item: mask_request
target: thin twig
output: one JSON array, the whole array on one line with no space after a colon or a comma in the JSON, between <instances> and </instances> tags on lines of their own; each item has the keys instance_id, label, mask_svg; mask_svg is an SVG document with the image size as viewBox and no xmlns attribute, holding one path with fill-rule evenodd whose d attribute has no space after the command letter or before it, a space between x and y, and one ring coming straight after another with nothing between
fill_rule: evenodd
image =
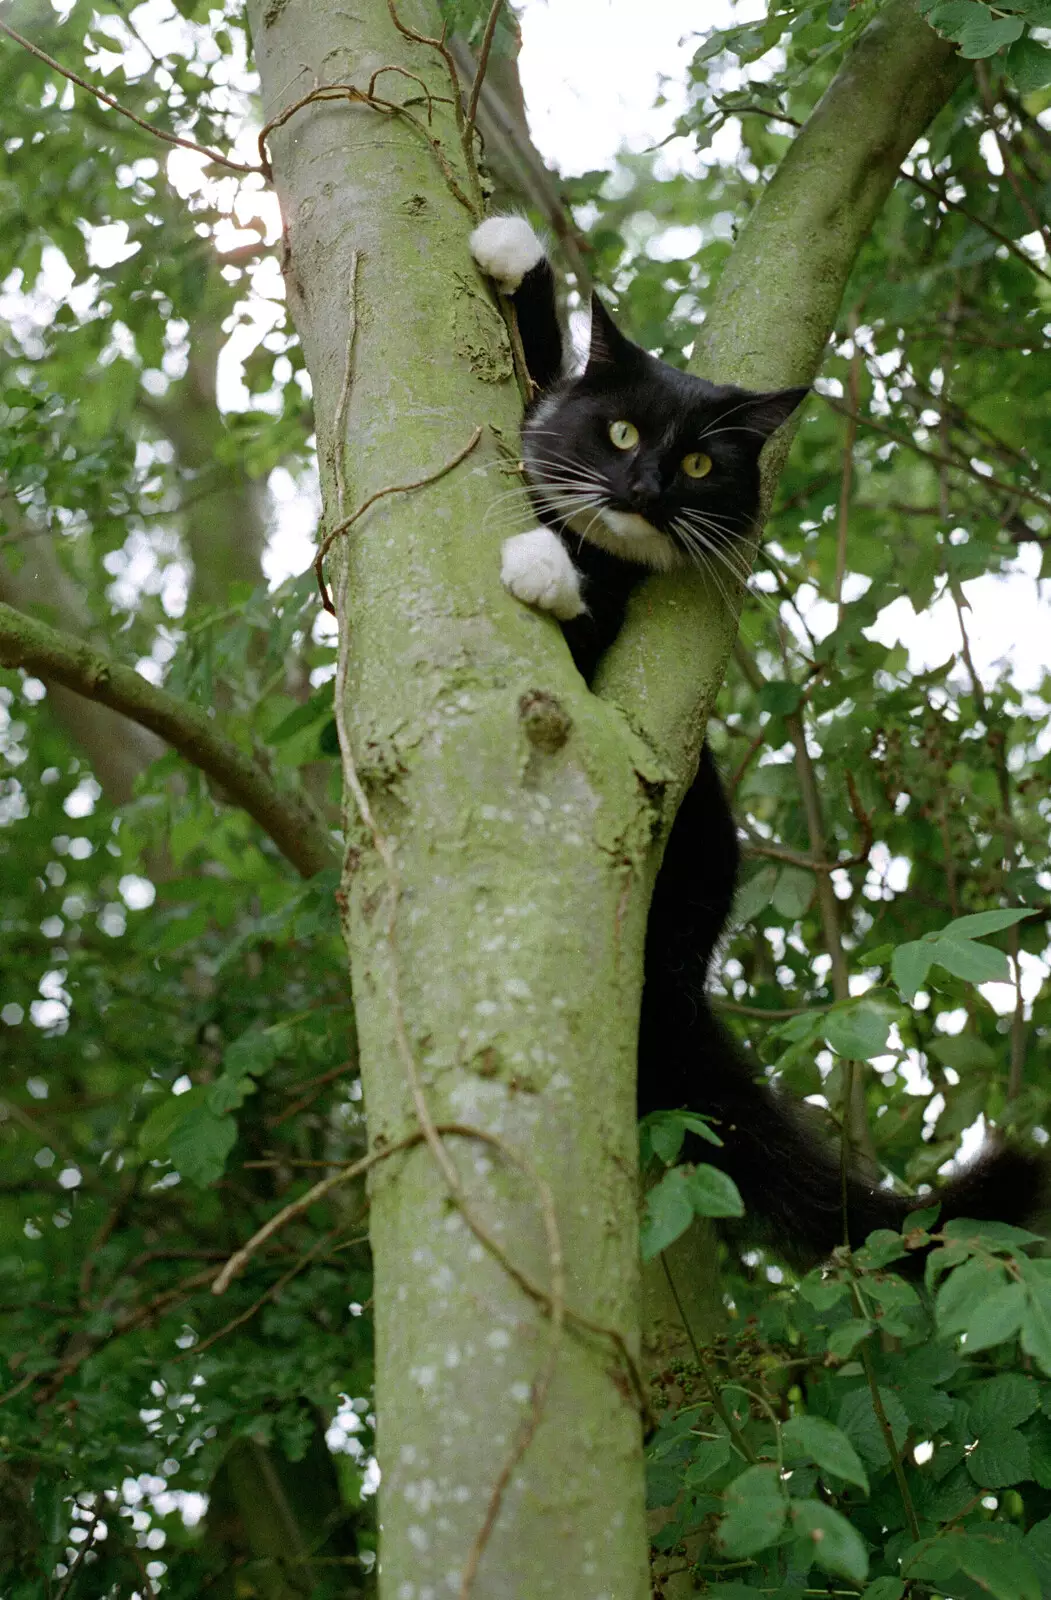
<instances>
[{"instance_id":1,"label":"thin twig","mask_svg":"<svg viewBox=\"0 0 1051 1600\"><path fill-rule=\"evenodd\" d=\"M935 463L942 463L963 472L985 487L998 489L1010 496L1031 501L1051 513L1051 500L1025 485L1009 484L993 476L977 472L967 460L937 451L925 449L907 434L901 434L884 423L868 415L858 413L857 420L864 426L880 433L912 451L919 456ZM820 396L834 410L846 416L851 416L850 409L826 393Z\"/></svg>"},{"instance_id":2,"label":"thin twig","mask_svg":"<svg viewBox=\"0 0 1051 1600\"><path fill-rule=\"evenodd\" d=\"M171 134L135 114L110 95L63 65L4 22L0 21L0 30L27 51L64 77L141 128L168 144L192 150L233 171L248 173L263 171L261 167L232 160L213 149L188 138Z\"/></svg>"},{"instance_id":3,"label":"thin twig","mask_svg":"<svg viewBox=\"0 0 1051 1600\"><path fill-rule=\"evenodd\" d=\"M246 1310L231 1320L221 1328L174 1359L173 1365L189 1359L195 1359L204 1351L248 1321L269 1301L274 1299L291 1280L307 1267L310 1263L333 1238L338 1229L332 1229L315 1242L306 1253L302 1256Z\"/></svg>"},{"instance_id":4,"label":"thin twig","mask_svg":"<svg viewBox=\"0 0 1051 1600\"><path fill-rule=\"evenodd\" d=\"M882 1434L912 1539L915 1543L921 1537L919 1523L900 1455L893 1437L893 1432L878 1385L870 1351L866 1338L860 1346L860 1355L871 1397L874 1411ZM864 1309L856 1297L856 1307L860 1316Z\"/></svg>"},{"instance_id":5,"label":"thin twig","mask_svg":"<svg viewBox=\"0 0 1051 1600\"><path fill-rule=\"evenodd\" d=\"M479 51L477 68L470 93L465 119L468 133L473 129L477 112L479 98L485 78L490 53L499 16L505 0L493 0L486 24Z\"/></svg>"},{"instance_id":6,"label":"thin twig","mask_svg":"<svg viewBox=\"0 0 1051 1600\"><path fill-rule=\"evenodd\" d=\"M731 1014L762 1020L781 1021L807 1014L815 1014L830 1009L830 1005L808 1006L785 1008L771 1008L749 1005L726 999L716 993L711 996L718 1008Z\"/></svg>"},{"instance_id":7,"label":"thin twig","mask_svg":"<svg viewBox=\"0 0 1051 1600\"><path fill-rule=\"evenodd\" d=\"M77 1553L66 1574L60 1587L55 1596L55 1600L64 1600L83 1561L87 1552L94 1542L94 1533L100 1519L101 1511L95 1510L91 1520L87 1527L86 1537L78 1549Z\"/></svg>"},{"instance_id":8,"label":"thin twig","mask_svg":"<svg viewBox=\"0 0 1051 1600\"><path fill-rule=\"evenodd\" d=\"M475 217L479 208L465 195L439 142L430 132L427 126L409 110L406 105L381 99L354 85L346 84L329 84L319 86L285 107L265 124L258 135L260 158L265 176L272 178L272 168L266 146L271 133L282 126L295 114L313 102L340 99L366 105L375 110L394 116L401 116L417 130L429 145L455 198Z\"/></svg>"},{"instance_id":9,"label":"thin twig","mask_svg":"<svg viewBox=\"0 0 1051 1600\"><path fill-rule=\"evenodd\" d=\"M1035 275L1045 281L1051 282L1051 275L1046 272L1013 240L984 219L950 198L944 190L913 173L902 170L902 176L949 208L956 211L994 238Z\"/></svg>"},{"instance_id":10,"label":"thin twig","mask_svg":"<svg viewBox=\"0 0 1051 1600\"><path fill-rule=\"evenodd\" d=\"M300 1098L278 1115L267 1119L266 1124L268 1129L276 1128L312 1103L328 1084L344 1075L356 1065L355 1060L346 1060L336 1067L307 1082L296 1085L299 1090L309 1090L310 1094L301 1094ZM331 1165L331 1163L318 1163L322 1165Z\"/></svg>"},{"instance_id":11,"label":"thin twig","mask_svg":"<svg viewBox=\"0 0 1051 1600\"><path fill-rule=\"evenodd\" d=\"M341 1184L359 1177L380 1162L424 1142L425 1132L420 1128L393 1144L376 1149L352 1164L340 1164L341 1170L331 1173L283 1208L271 1218L233 1255L212 1282L212 1293L222 1294L260 1247L285 1225ZM564 1312L566 1323L575 1330L592 1334L609 1341L624 1366L641 1412L646 1412L645 1387L637 1364L620 1332L566 1306ZM527 1177L549 1193L546 1186L520 1154L498 1136L475 1126L459 1123L434 1124L435 1131L443 1137L454 1136L478 1140L494 1148ZM548 1314L552 1312L552 1295L509 1260L498 1243L482 1231L476 1235L522 1291ZM245 1165L270 1165L259 1162Z\"/></svg>"},{"instance_id":12,"label":"thin twig","mask_svg":"<svg viewBox=\"0 0 1051 1600\"><path fill-rule=\"evenodd\" d=\"M338 524L324 539L316 554L314 565L323 606L332 615L337 615L324 579L323 566L324 559L336 538L346 533L375 502L392 494L410 492L429 485L445 476L464 460L479 443L484 430L480 425L465 446L437 470L417 480L406 484L385 486L366 499L350 517Z\"/></svg>"},{"instance_id":13,"label":"thin twig","mask_svg":"<svg viewBox=\"0 0 1051 1600\"><path fill-rule=\"evenodd\" d=\"M701 1352L684 1309L668 1264L666 1253L661 1252L661 1261L666 1278L683 1326L692 1349L695 1361L707 1390L713 1407L742 1457L754 1465L758 1459L757 1455L736 1424L717 1387L713 1376Z\"/></svg>"},{"instance_id":14,"label":"thin twig","mask_svg":"<svg viewBox=\"0 0 1051 1600\"><path fill-rule=\"evenodd\" d=\"M351 254L349 277L349 305L344 368L340 393L333 419L333 456L337 489L337 515L342 519L345 513L344 499L346 479L347 419L352 382L357 326L357 286L360 252L354 249Z\"/></svg>"}]
</instances>

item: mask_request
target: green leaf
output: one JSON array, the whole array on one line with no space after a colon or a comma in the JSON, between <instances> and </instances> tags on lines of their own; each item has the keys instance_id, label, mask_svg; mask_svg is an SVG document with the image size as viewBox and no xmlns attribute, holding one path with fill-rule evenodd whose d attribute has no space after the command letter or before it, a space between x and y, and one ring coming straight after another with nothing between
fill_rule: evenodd
<instances>
[{"instance_id":1,"label":"green leaf","mask_svg":"<svg viewBox=\"0 0 1051 1600\"><path fill-rule=\"evenodd\" d=\"M941 0L927 12L927 20L938 32L960 44L962 55L969 59L980 59L991 55L1004 46L1019 38L1023 30L1023 22L1011 17L995 18L988 7L973 0Z\"/></svg>"},{"instance_id":2,"label":"green leaf","mask_svg":"<svg viewBox=\"0 0 1051 1600\"><path fill-rule=\"evenodd\" d=\"M928 1048L938 1061L960 1073L994 1067L997 1060L996 1055L985 1042L969 1032L956 1035L931 1039Z\"/></svg>"},{"instance_id":3,"label":"green leaf","mask_svg":"<svg viewBox=\"0 0 1051 1600\"><path fill-rule=\"evenodd\" d=\"M773 908L788 920L795 921L805 913L814 897L815 881L813 873L795 866L785 866L780 871L772 897Z\"/></svg>"},{"instance_id":4,"label":"green leaf","mask_svg":"<svg viewBox=\"0 0 1051 1600\"><path fill-rule=\"evenodd\" d=\"M966 1459L966 1468L977 1485L983 1487L996 1488L1009 1486L1025 1480L1030 1474L1030 1460L1027 1442L1012 1426L1006 1424L984 1431Z\"/></svg>"},{"instance_id":5,"label":"green leaf","mask_svg":"<svg viewBox=\"0 0 1051 1600\"><path fill-rule=\"evenodd\" d=\"M932 945L925 941L917 941L902 945L895 949L891 964L892 978L905 1000L909 1002L923 985L934 959Z\"/></svg>"},{"instance_id":6,"label":"green leaf","mask_svg":"<svg viewBox=\"0 0 1051 1600\"><path fill-rule=\"evenodd\" d=\"M953 975L977 984L992 981L1002 981L1010 977L1010 968L1006 954L998 948L966 941L954 942L943 938L933 946L935 962L943 967Z\"/></svg>"},{"instance_id":7,"label":"green leaf","mask_svg":"<svg viewBox=\"0 0 1051 1600\"><path fill-rule=\"evenodd\" d=\"M815 1499L792 1503L791 1512L795 1532L802 1540L811 1542L813 1561L825 1571L858 1582L864 1582L868 1573L868 1554L860 1536L843 1515L829 1506Z\"/></svg>"},{"instance_id":8,"label":"green leaf","mask_svg":"<svg viewBox=\"0 0 1051 1600\"><path fill-rule=\"evenodd\" d=\"M646 1129L650 1143L655 1154L668 1166L672 1166L680 1154L685 1135L685 1130L681 1121L672 1113L655 1113L647 1120Z\"/></svg>"},{"instance_id":9,"label":"green leaf","mask_svg":"<svg viewBox=\"0 0 1051 1600\"><path fill-rule=\"evenodd\" d=\"M799 1286L799 1293L819 1312L826 1311L846 1297L850 1291L848 1283L839 1277L824 1277L821 1269L815 1269L802 1280Z\"/></svg>"},{"instance_id":10,"label":"green leaf","mask_svg":"<svg viewBox=\"0 0 1051 1600\"><path fill-rule=\"evenodd\" d=\"M248 1096L256 1092L257 1086L253 1079L247 1075L237 1077L223 1072L208 1089L206 1098L207 1104L211 1111L219 1115L239 1109Z\"/></svg>"},{"instance_id":11,"label":"green leaf","mask_svg":"<svg viewBox=\"0 0 1051 1600\"><path fill-rule=\"evenodd\" d=\"M966 59L985 59L1019 38L1023 31L1023 25L1018 19L1009 17L994 18L988 11L986 17L974 20L962 32L959 38L961 55Z\"/></svg>"},{"instance_id":12,"label":"green leaf","mask_svg":"<svg viewBox=\"0 0 1051 1600\"><path fill-rule=\"evenodd\" d=\"M736 1185L728 1175L716 1168L706 1164L696 1166L689 1177L689 1192L696 1215L703 1217L739 1217L744 1215L744 1205Z\"/></svg>"},{"instance_id":13,"label":"green leaf","mask_svg":"<svg viewBox=\"0 0 1051 1600\"><path fill-rule=\"evenodd\" d=\"M280 1036L280 1030L269 1030L252 1029L239 1036L226 1049L223 1056L223 1065L226 1072L235 1077L247 1074L257 1076L266 1072L273 1064L281 1052L283 1042Z\"/></svg>"},{"instance_id":14,"label":"green leaf","mask_svg":"<svg viewBox=\"0 0 1051 1600\"><path fill-rule=\"evenodd\" d=\"M1010 975L1006 954L996 948L977 945L972 941L977 937L1009 927L1031 914L1028 908L1011 908L971 914L955 919L938 932L926 935L923 939L898 946L892 960L892 976L904 999L911 1000L926 978L931 965L938 964L954 975L972 982L1001 981ZM952 5L972 5L972 0L949 0ZM975 5L972 9L985 10Z\"/></svg>"},{"instance_id":15,"label":"green leaf","mask_svg":"<svg viewBox=\"0 0 1051 1600\"><path fill-rule=\"evenodd\" d=\"M875 1330L875 1323L867 1319L853 1318L839 1324L830 1334L827 1346L829 1354L843 1361L851 1355L861 1341Z\"/></svg>"},{"instance_id":16,"label":"green leaf","mask_svg":"<svg viewBox=\"0 0 1051 1600\"><path fill-rule=\"evenodd\" d=\"M799 708L802 697L802 690L798 685L790 681L772 680L763 684L758 693L758 702L761 709L774 715L787 716Z\"/></svg>"},{"instance_id":17,"label":"green leaf","mask_svg":"<svg viewBox=\"0 0 1051 1600\"><path fill-rule=\"evenodd\" d=\"M685 1134L689 1130L707 1142L720 1147L723 1142L702 1117L692 1113L676 1110L650 1113L640 1122L640 1137L666 1165L673 1166L681 1151Z\"/></svg>"},{"instance_id":18,"label":"green leaf","mask_svg":"<svg viewBox=\"0 0 1051 1600\"><path fill-rule=\"evenodd\" d=\"M217 1116L206 1104L194 1105L173 1131L169 1140L169 1149L174 1165L184 1178L203 1187L215 1182L224 1170L226 1159L236 1140L237 1130L234 1120L228 1116Z\"/></svg>"},{"instance_id":19,"label":"green leaf","mask_svg":"<svg viewBox=\"0 0 1051 1600\"><path fill-rule=\"evenodd\" d=\"M151 1111L140 1128L138 1136L139 1149L147 1159L166 1156L169 1150L169 1141L173 1130L188 1114L191 1108L203 1104L207 1093L205 1086L196 1086L180 1095L168 1093Z\"/></svg>"},{"instance_id":20,"label":"green leaf","mask_svg":"<svg viewBox=\"0 0 1051 1600\"><path fill-rule=\"evenodd\" d=\"M729 1438L722 1437L717 1439L701 1441L695 1448L694 1457L685 1475L684 1482L688 1488L705 1482L729 1462L732 1453Z\"/></svg>"},{"instance_id":21,"label":"green leaf","mask_svg":"<svg viewBox=\"0 0 1051 1600\"><path fill-rule=\"evenodd\" d=\"M268 742L272 744L282 743L323 717L330 718L332 709L332 684L328 683L303 704L294 708L269 734Z\"/></svg>"},{"instance_id":22,"label":"green leaf","mask_svg":"<svg viewBox=\"0 0 1051 1600\"><path fill-rule=\"evenodd\" d=\"M966 1218L954 1218L945 1224L943 1231L947 1239L964 1242L972 1249L1018 1252L1028 1244L1043 1242L1043 1236L1013 1225L990 1221L978 1221ZM1024 1269L1025 1263L1024 1257L1018 1264Z\"/></svg>"},{"instance_id":23,"label":"green leaf","mask_svg":"<svg viewBox=\"0 0 1051 1600\"><path fill-rule=\"evenodd\" d=\"M1008 76L1018 91L1023 95L1037 91L1051 84L1051 51L1030 36L1026 36L1013 44L1008 52L1006 63Z\"/></svg>"},{"instance_id":24,"label":"green leaf","mask_svg":"<svg viewBox=\"0 0 1051 1600\"><path fill-rule=\"evenodd\" d=\"M697 1114L681 1111L677 1111L670 1114L678 1119L685 1128L693 1132L714 1146L723 1147L723 1141L710 1125L706 1118Z\"/></svg>"},{"instance_id":25,"label":"green leaf","mask_svg":"<svg viewBox=\"0 0 1051 1600\"><path fill-rule=\"evenodd\" d=\"M788 1507L788 1501L776 1465L761 1465L748 1468L727 1488L724 1497L725 1512L719 1527L718 1539L725 1553L731 1557L747 1557L775 1542L783 1527Z\"/></svg>"},{"instance_id":26,"label":"green leaf","mask_svg":"<svg viewBox=\"0 0 1051 1600\"><path fill-rule=\"evenodd\" d=\"M770 904L779 875L778 867L767 864L762 867L745 882L737 892L734 902L733 917L736 923L743 924L751 921Z\"/></svg>"},{"instance_id":27,"label":"green leaf","mask_svg":"<svg viewBox=\"0 0 1051 1600\"><path fill-rule=\"evenodd\" d=\"M887 1448L879 1421L876 1417L869 1388L855 1390L843 1399L837 1419L838 1425L854 1445L861 1457L873 1467L885 1470L887 1466ZM880 1385L879 1394L895 1444L899 1451L903 1446L909 1430L909 1420L898 1394Z\"/></svg>"},{"instance_id":28,"label":"green leaf","mask_svg":"<svg viewBox=\"0 0 1051 1600\"><path fill-rule=\"evenodd\" d=\"M684 1167L673 1167L647 1192L645 1214L640 1234L640 1244L643 1260L651 1260L683 1234L690 1225L694 1216L694 1204L688 1181L689 1175Z\"/></svg>"},{"instance_id":29,"label":"green leaf","mask_svg":"<svg viewBox=\"0 0 1051 1600\"><path fill-rule=\"evenodd\" d=\"M1022 1324L1021 1341L1023 1349L1035 1359L1044 1373L1051 1377L1051 1284L1039 1284L1027 1280L1027 1305Z\"/></svg>"},{"instance_id":30,"label":"green leaf","mask_svg":"<svg viewBox=\"0 0 1051 1600\"><path fill-rule=\"evenodd\" d=\"M840 1055L849 1059L866 1060L885 1052L892 1019L884 1008L863 999L844 1009L834 1009L827 1014L824 1027L824 1036L828 1044Z\"/></svg>"},{"instance_id":31,"label":"green leaf","mask_svg":"<svg viewBox=\"0 0 1051 1600\"><path fill-rule=\"evenodd\" d=\"M973 1258L955 1269L945 1278L936 1295L936 1313L939 1330L943 1335L952 1336L963 1332L978 1313L988 1296L1002 1287L1006 1279L1006 1271L1001 1261Z\"/></svg>"},{"instance_id":32,"label":"green leaf","mask_svg":"<svg viewBox=\"0 0 1051 1600\"><path fill-rule=\"evenodd\" d=\"M955 942L967 941L1003 930L1016 924L1032 914L1029 907L992 910L967 915L953 920L941 930L940 937Z\"/></svg>"},{"instance_id":33,"label":"green leaf","mask_svg":"<svg viewBox=\"0 0 1051 1600\"><path fill-rule=\"evenodd\" d=\"M991 1427L1020 1425L1036 1412L1040 1404L1040 1386L1034 1379L1021 1372L1002 1372L969 1390L967 1395L969 1420L973 1431L979 1433Z\"/></svg>"},{"instance_id":34,"label":"green leaf","mask_svg":"<svg viewBox=\"0 0 1051 1600\"><path fill-rule=\"evenodd\" d=\"M812 1460L819 1468L868 1491L868 1477L854 1447L838 1427L819 1416L805 1415L791 1418L782 1428L782 1442L787 1455L804 1457Z\"/></svg>"},{"instance_id":35,"label":"green leaf","mask_svg":"<svg viewBox=\"0 0 1051 1600\"><path fill-rule=\"evenodd\" d=\"M877 1579L865 1589L861 1600L900 1600L904 1593L905 1587L902 1580L891 1577L882 1577Z\"/></svg>"},{"instance_id":36,"label":"green leaf","mask_svg":"<svg viewBox=\"0 0 1051 1600\"><path fill-rule=\"evenodd\" d=\"M903 1566L904 1576L915 1579L931 1577L936 1583L952 1576L952 1563L997 1600L1041 1600L1040 1586L1031 1561L1021 1549L998 1538L957 1533L927 1542L907 1558Z\"/></svg>"},{"instance_id":37,"label":"green leaf","mask_svg":"<svg viewBox=\"0 0 1051 1600\"><path fill-rule=\"evenodd\" d=\"M972 1353L1006 1341L1014 1336L1020 1328L1026 1304L1026 1295L1022 1283L1012 1282L986 1296L971 1315L965 1321L962 1330L965 1334L967 1352Z\"/></svg>"}]
</instances>

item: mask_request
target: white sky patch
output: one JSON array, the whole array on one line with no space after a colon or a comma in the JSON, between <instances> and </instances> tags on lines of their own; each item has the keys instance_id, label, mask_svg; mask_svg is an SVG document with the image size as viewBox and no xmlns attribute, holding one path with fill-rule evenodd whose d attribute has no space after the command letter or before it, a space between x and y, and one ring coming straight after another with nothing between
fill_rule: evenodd
<instances>
[{"instance_id":1,"label":"white sky patch","mask_svg":"<svg viewBox=\"0 0 1051 1600\"><path fill-rule=\"evenodd\" d=\"M1018 958L1020 967L1020 984L1024 1006L1028 1014L1048 975L1048 967L1044 960L1025 951L1021 951ZM979 986L982 995L999 1015L1004 1016L1014 1013L1017 995L1013 976L1011 981L986 983Z\"/></svg>"},{"instance_id":2,"label":"white sky patch","mask_svg":"<svg viewBox=\"0 0 1051 1600\"><path fill-rule=\"evenodd\" d=\"M1007 666L1013 681L1023 690L1037 690L1048 668L1047 638L1051 628L1051 582L1039 580L1041 548L1033 543L1024 545L1005 577L989 574L963 583L962 588L970 607L964 615L976 671L987 685ZM903 643L909 652L909 672L919 673L943 664L951 655L960 653L961 639L956 609L951 596L946 590L918 615L904 595L883 609L865 635L887 646Z\"/></svg>"},{"instance_id":3,"label":"white sky patch","mask_svg":"<svg viewBox=\"0 0 1051 1600\"><path fill-rule=\"evenodd\" d=\"M681 0L647 0L644 26L640 26L638 0L574 0L571 6L528 0L521 10L523 44L519 65L534 140L543 155L567 174L608 166L619 148L641 150L667 137L687 103L682 81L698 42L692 35L699 24L717 26L730 18L730 7L722 0L711 0L700 19L696 7ZM653 104L665 74L672 80L665 85L668 103L657 110Z\"/></svg>"}]
</instances>

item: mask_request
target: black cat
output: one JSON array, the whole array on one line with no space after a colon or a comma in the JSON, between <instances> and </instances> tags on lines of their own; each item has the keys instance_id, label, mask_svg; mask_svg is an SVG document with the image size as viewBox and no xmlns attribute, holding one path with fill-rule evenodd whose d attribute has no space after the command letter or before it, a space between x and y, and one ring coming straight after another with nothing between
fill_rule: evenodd
<instances>
[{"instance_id":1,"label":"black cat","mask_svg":"<svg viewBox=\"0 0 1051 1600\"><path fill-rule=\"evenodd\" d=\"M590 352L582 375L566 376L552 269L531 226L520 217L495 217L478 226L470 241L476 263L513 299L528 369L538 389L522 425L522 451L530 492L541 526L504 542L501 578L515 596L560 618L574 661L587 682L622 623L628 596L647 568L663 570L691 561L706 567L718 583L721 567L743 573L737 542L758 515L760 449L807 395L806 387L758 394L687 375L651 356L620 334L599 298L593 296ZM672 827L649 914L638 1057L638 1113L685 1107L712 1117L725 1144L719 1150L692 1137L691 1158L718 1164L735 1180L750 1215L762 1218L782 1249L800 1263L822 1258L844 1239L843 1200L839 1153L822 1144L799 1112L762 1081L714 1015L704 991L711 961L731 909L739 863L737 833L708 746ZM910 1209L939 1200L942 1222L956 1216L1021 1222L1039 1206L1045 1169L1039 1157L996 1148L934 1194L917 1201L851 1176L846 1189L850 1239L857 1245L875 1228L898 1228Z\"/></svg>"}]
</instances>

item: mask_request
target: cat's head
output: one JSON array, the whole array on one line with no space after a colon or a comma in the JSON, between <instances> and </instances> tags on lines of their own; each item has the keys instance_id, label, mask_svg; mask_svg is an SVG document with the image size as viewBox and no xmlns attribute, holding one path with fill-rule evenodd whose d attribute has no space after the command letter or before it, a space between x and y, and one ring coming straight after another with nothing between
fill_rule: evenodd
<instances>
[{"instance_id":1,"label":"cat's head","mask_svg":"<svg viewBox=\"0 0 1051 1600\"><path fill-rule=\"evenodd\" d=\"M765 441L787 418L809 391L803 387L761 393L709 383L658 360L621 335L599 298L593 297L590 351L584 373L561 383L534 403L523 426L523 457L533 496L546 516L625 560L664 571L688 560L705 567L750 527L757 513L759 493L758 458Z\"/></svg>"}]
</instances>

